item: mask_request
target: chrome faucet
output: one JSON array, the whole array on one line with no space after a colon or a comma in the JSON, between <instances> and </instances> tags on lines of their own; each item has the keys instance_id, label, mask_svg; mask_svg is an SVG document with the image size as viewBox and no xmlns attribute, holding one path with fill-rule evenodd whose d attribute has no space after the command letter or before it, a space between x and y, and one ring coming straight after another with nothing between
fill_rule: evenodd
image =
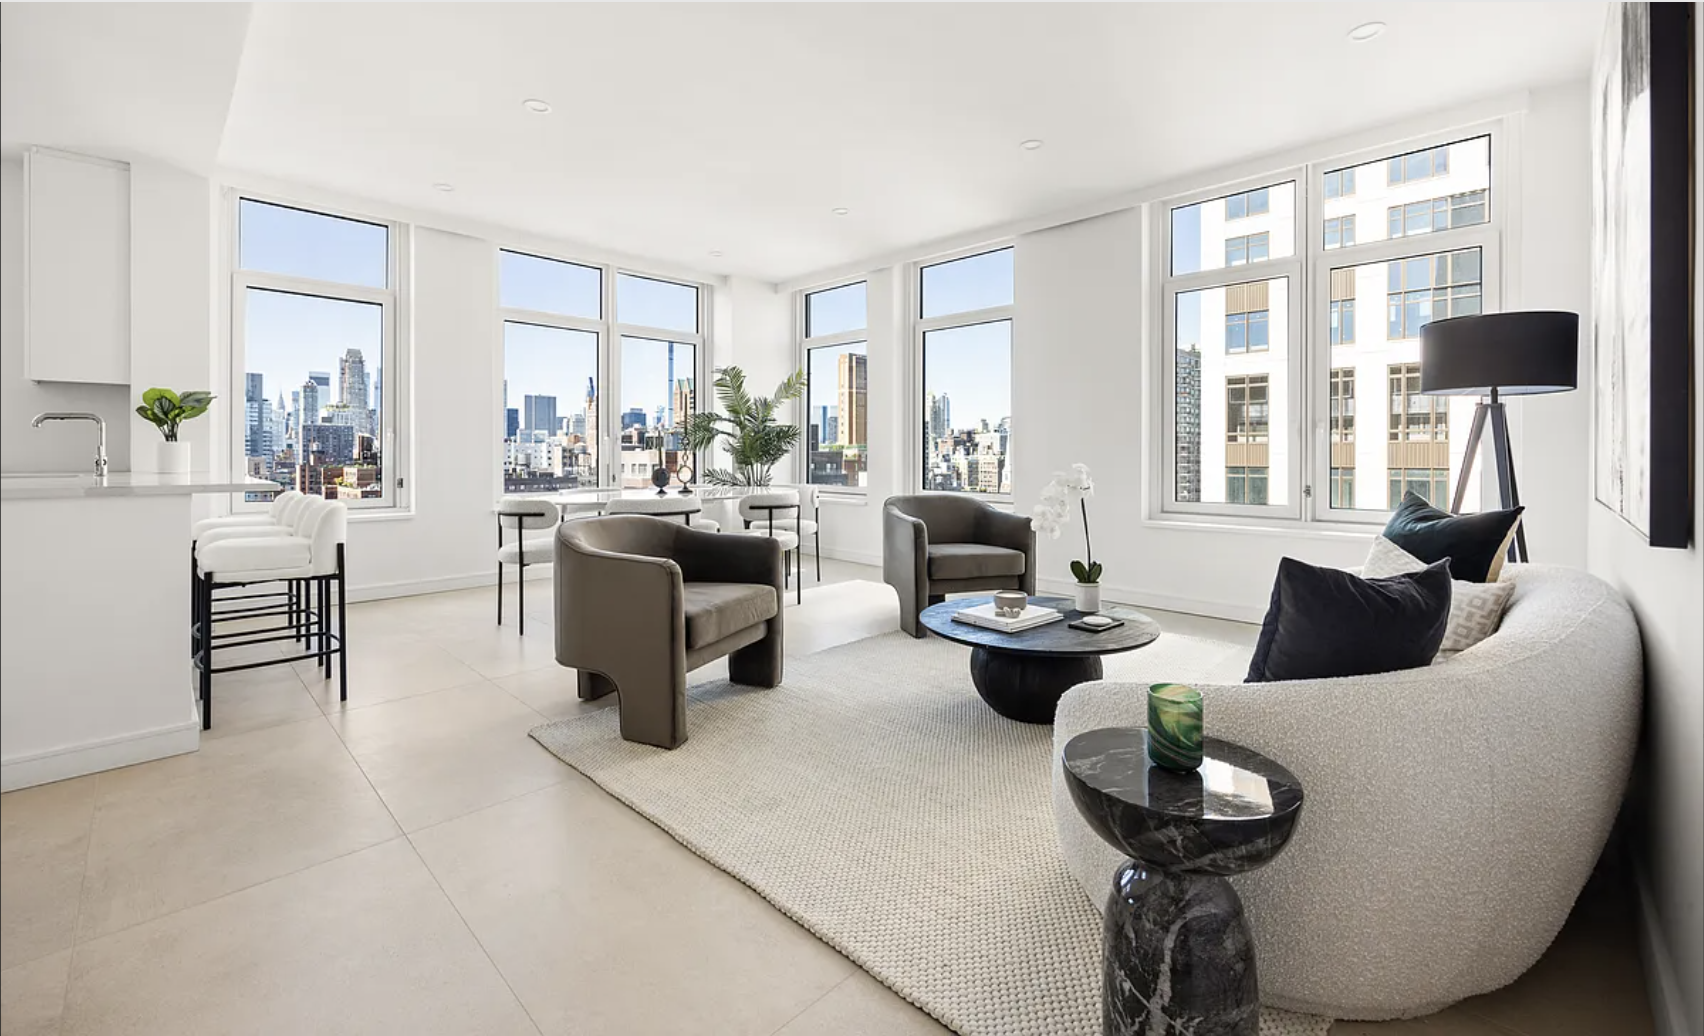
<instances>
[{"instance_id":1,"label":"chrome faucet","mask_svg":"<svg viewBox=\"0 0 1704 1036\"><path fill-rule=\"evenodd\" d=\"M36 416L31 423L33 427L39 428L46 421L85 420L95 422L97 433L95 467L95 475L103 477L107 474L108 462L106 447L106 427L104 419L97 414L86 412L44 412Z\"/></svg>"}]
</instances>

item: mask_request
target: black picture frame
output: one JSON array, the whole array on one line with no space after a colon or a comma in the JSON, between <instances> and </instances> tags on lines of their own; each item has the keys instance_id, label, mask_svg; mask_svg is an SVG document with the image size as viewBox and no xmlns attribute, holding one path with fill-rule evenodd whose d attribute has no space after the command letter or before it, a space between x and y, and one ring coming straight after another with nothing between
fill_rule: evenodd
<instances>
[{"instance_id":1,"label":"black picture frame","mask_svg":"<svg viewBox=\"0 0 1704 1036\"><path fill-rule=\"evenodd\" d=\"M1613 5L1594 80L1594 309L1592 351L1594 398L1594 497L1644 535L1651 547L1686 549L1692 538L1693 462L1693 192L1695 142L1692 101L1695 3L1638 3ZM1626 131L1634 119L1648 116L1648 154L1635 153L1628 143L1641 135ZM1648 336L1638 331L1641 316L1648 327Z\"/></svg>"}]
</instances>

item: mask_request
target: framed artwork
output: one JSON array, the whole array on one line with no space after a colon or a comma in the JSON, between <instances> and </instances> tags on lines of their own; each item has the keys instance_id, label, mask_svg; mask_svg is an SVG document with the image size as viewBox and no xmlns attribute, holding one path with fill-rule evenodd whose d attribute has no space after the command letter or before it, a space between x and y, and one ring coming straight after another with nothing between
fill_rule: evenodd
<instances>
[{"instance_id":1,"label":"framed artwork","mask_svg":"<svg viewBox=\"0 0 1704 1036\"><path fill-rule=\"evenodd\" d=\"M1692 512L1692 196L1694 137L1691 106L1694 3L1628 3L1611 5L1593 71L1591 102L1593 153L1592 325L1594 489L1596 500L1635 527L1653 547L1688 547Z\"/></svg>"}]
</instances>

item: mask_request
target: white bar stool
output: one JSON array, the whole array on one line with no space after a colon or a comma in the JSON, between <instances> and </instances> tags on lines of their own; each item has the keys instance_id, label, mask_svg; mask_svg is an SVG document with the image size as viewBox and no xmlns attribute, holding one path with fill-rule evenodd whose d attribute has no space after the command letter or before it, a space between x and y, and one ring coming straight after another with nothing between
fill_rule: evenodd
<instances>
[{"instance_id":1,"label":"white bar stool","mask_svg":"<svg viewBox=\"0 0 1704 1036\"><path fill-rule=\"evenodd\" d=\"M314 659L329 680L333 654L338 658L340 701L347 701L347 663L345 626L347 510L344 504L308 496L290 535L229 536L201 544L196 553L196 655L203 730L211 728L212 678L214 674ZM217 588L283 581L311 589L316 603L293 613L288 625L220 635L214 632L213 595ZM303 655L215 667L213 657L216 647L235 647L305 637L310 650ZM335 632L328 620L335 588L337 616Z\"/></svg>"},{"instance_id":2,"label":"white bar stool","mask_svg":"<svg viewBox=\"0 0 1704 1036\"><path fill-rule=\"evenodd\" d=\"M525 634L525 587L527 567L554 564L554 535L526 537L527 530L554 529L562 519L561 512L553 502L537 499L510 498L499 501L498 509L497 594L497 624L501 627L503 616L503 581L505 564L519 567L520 636ZM515 539L511 544L505 540L505 528L514 529Z\"/></svg>"}]
</instances>

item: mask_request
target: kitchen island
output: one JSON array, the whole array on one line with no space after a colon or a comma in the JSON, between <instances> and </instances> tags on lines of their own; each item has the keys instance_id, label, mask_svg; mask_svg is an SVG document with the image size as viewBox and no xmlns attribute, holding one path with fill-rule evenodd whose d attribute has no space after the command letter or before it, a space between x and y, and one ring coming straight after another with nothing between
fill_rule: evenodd
<instances>
[{"instance_id":1,"label":"kitchen island","mask_svg":"<svg viewBox=\"0 0 1704 1036\"><path fill-rule=\"evenodd\" d=\"M16 789L193 751L199 747L200 725L190 647L190 543L194 495L277 491L277 483L201 473L175 474L116 473L107 475L0 474L0 740L0 791Z\"/></svg>"}]
</instances>

